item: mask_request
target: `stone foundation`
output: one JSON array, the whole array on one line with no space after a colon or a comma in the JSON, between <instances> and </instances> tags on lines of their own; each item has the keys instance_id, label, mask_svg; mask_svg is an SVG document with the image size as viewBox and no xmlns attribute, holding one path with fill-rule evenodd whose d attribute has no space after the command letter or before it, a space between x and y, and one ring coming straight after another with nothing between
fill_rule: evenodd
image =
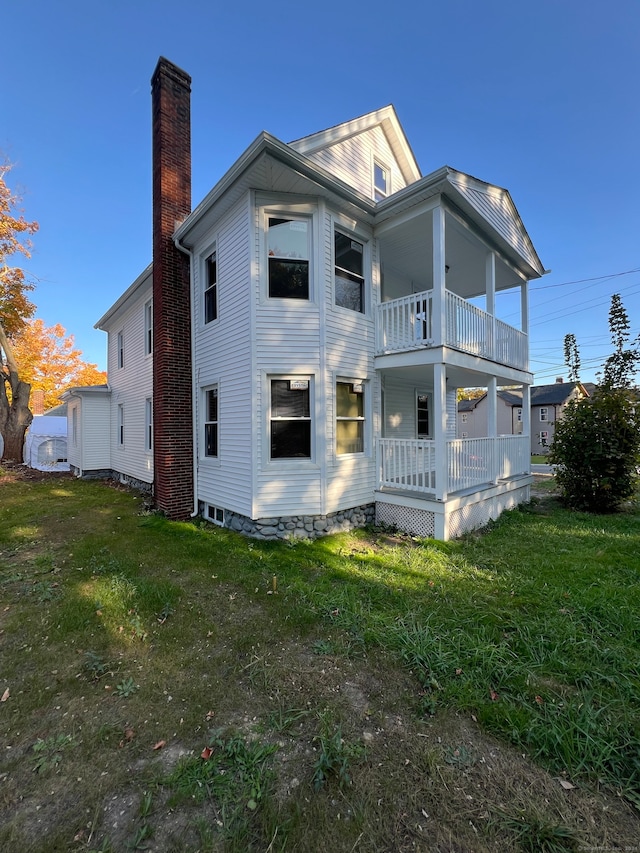
<instances>
[{"instance_id":1,"label":"stone foundation","mask_svg":"<svg viewBox=\"0 0 640 853\"><path fill-rule=\"evenodd\" d=\"M315 539L323 536L366 526L375 522L375 504L368 504L326 515L308 515L269 517L253 520L225 509L225 519L224 526L250 537L270 540Z\"/></svg>"}]
</instances>

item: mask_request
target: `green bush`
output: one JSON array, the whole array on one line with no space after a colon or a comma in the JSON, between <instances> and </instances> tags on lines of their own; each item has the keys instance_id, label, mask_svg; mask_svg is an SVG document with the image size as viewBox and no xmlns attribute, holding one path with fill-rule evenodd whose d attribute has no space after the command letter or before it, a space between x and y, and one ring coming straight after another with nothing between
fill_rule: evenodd
<instances>
[{"instance_id":1,"label":"green bush","mask_svg":"<svg viewBox=\"0 0 640 853\"><path fill-rule=\"evenodd\" d=\"M556 481L565 504L575 509L604 513L616 511L622 503L634 494L637 482L637 469L640 462L640 418L636 413L633 401L628 389L605 386L597 388L592 397L571 402L556 427L549 461L556 466Z\"/></svg>"}]
</instances>

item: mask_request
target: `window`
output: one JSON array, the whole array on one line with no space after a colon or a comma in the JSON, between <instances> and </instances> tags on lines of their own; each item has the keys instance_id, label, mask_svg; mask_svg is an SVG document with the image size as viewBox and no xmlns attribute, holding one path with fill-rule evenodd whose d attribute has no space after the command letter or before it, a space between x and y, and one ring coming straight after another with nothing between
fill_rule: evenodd
<instances>
[{"instance_id":1,"label":"window","mask_svg":"<svg viewBox=\"0 0 640 853\"><path fill-rule=\"evenodd\" d=\"M309 379L272 379L270 384L271 402L270 425L270 459L295 458L311 458L311 429Z\"/></svg>"},{"instance_id":2,"label":"window","mask_svg":"<svg viewBox=\"0 0 640 853\"><path fill-rule=\"evenodd\" d=\"M467 423L468 417L468 413L462 413L461 415L461 419L462 423Z\"/></svg>"},{"instance_id":3,"label":"window","mask_svg":"<svg viewBox=\"0 0 640 853\"><path fill-rule=\"evenodd\" d=\"M74 447L77 447L78 443L78 407L73 407L72 412L72 442Z\"/></svg>"},{"instance_id":4,"label":"window","mask_svg":"<svg viewBox=\"0 0 640 853\"><path fill-rule=\"evenodd\" d=\"M516 412L516 421L519 423L523 422L522 421L522 409L517 407Z\"/></svg>"},{"instance_id":5,"label":"window","mask_svg":"<svg viewBox=\"0 0 640 853\"><path fill-rule=\"evenodd\" d=\"M416 419L417 427L417 437L420 439L430 439L429 401L429 395L425 394L418 394L416 400L416 409L417 415Z\"/></svg>"},{"instance_id":6,"label":"window","mask_svg":"<svg viewBox=\"0 0 640 853\"><path fill-rule=\"evenodd\" d=\"M219 420L218 397L218 387L213 387L205 390L205 431L204 442L205 456L210 457L217 458L219 450L218 446L219 442Z\"/></svg>"},{"instance_id":7,"label":"window","mask_svg":"<svg viewBox=\"0 0 640 853\"><path fill-rule=\"evenodd\" d=\"M309 221L300 219L268 217L268 226L269 297L309 300L309 276L310 236Z\"/></svg>"},{"instance_id":8,"label":"window","mask_svg":"<svg viewBox=\"0 0 640 853\"><path fill-rule=\"evenodd\" d=\"M224 526L224 509L217 507L213 505L207 504L207 519L221 526Z\"/></svg>"},{"instance_id":9,"label":"window","mask_svg":"<svg viewBox=\"0 0 640 853\"><path fill-rule=\"evenodd\" d=\"M118 368L124 368L124 336L123 332L119 332L117 336L117 360Z\"/></svg>"},{"instance_id":10,"label":"window","mask_svg":"<svg viewBox=\"0 0 640 853\"><path fill-rule=\"evenodd\" d=\"M362 382L348 382L338 381L336 385L336 451L338 455L364 452L364 387Z\"/></svg>"},{"instance_id":11,"label":"window","mask_svg":"<svg viewBox=\"0 0 640 853\"><path fill-rule=\"evenodd\" d=\"M374 161L373 170L373 177L374 201L380 201L388 196L389 192L389 174L388 169L383 166L379 163Z\"/></svg>"},{"instance_id":12,"label":"window","mask_svg":"<svg viewBox=\"0 0 640 853\"><path fill-rule=\"evenodd\" d=\"M359 312L364 312L364 283L363 268L364 248L363 244L337 231L334 236L335 264L335 304Z\"/></svg>"},{"instance_id":13,"label":"window","mask_svg":"<svg viewBox=\"0 0 640 853\"><path fill-rule=\"evenodd\" d=\"M541 431L540 434L540 439L539 443L544 447L548 445L548 431Z\"/></svg>"},{"instance_id":14,"label":"window","mask_svg":"<svg viewBox=\"0 0 640 853\"><path fill-rule=\"evenodd\" d=\"M205 280L204 301L204 323L207 324L217 319L217 259L215 250L206 260Z\"/></svg>"},{"instance_id":15,"label":"window","mask_svg":"<svg viewBox=\"0 0 640 853\"><path fill-rule=\"evenodd\" d=\"M117 415L117 439L120 446L124 446L124 408L123 404L118 404Z\"/></svg>"},{"instance_id":16,"label":"window","mask_svg":"<svg viewBox=\"0 0 640 853\"><path fill-rule=\"evenodd\" d=\"M462 432L461 434L461 438L464 439L468 438L468 433L466 432Z\"/></svg>"},{"instance_id":17,"label":"window","mask_svg":"<svg viewBox=\"0 0 640 853\"><path fill-rule=\"evenodd\" d=\"M150 452L153 448L153 407L151 398L147 398L145 401L145 449Z\"/></svg>"},{"instance_id":18,"label":"window","mask_svg":"<svg viewBox=\"0 0 640 853\"><path fill-rule=\"evenodd\" d=\"M543 422L547 422L548 420L548 408L544 407L540 407L540 421Z\"/></svg>"},{"instance_id":19,"label":"window","mask_svg":"<svg viewBox=\"0 0 640 853\"><path fill-rule=\"evenodd\" d=\"M151 355L153 350L153 321L152 302L150 301L145 304L144 310L145 332L145 355Z\"/></svg>"}]
</instances>

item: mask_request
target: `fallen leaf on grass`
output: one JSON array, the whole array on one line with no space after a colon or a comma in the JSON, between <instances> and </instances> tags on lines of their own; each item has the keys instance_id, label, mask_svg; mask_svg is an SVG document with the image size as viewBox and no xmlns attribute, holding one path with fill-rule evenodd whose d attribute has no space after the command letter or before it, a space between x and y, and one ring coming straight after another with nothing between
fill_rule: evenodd
<instances>
[{"instance_id":1,"label":"fallen leaf on grass","mask_svg":"<svg viewBox=\"0 0 640 853\"><path fill-rule=\"evenodd\" d=\"M9 688L6 688L0 699L0 702L4 702L8 700L10 693Z\"/></svg>"},{"instance_id":2,"label":"fallen leaf on grass","mask_svg":"<svg viewBox=\"0 0 640 853\"><path fill-rule=\"evenodd\" d=\"M499 699L499 694L495 691L492 688L489 693L492 701L498 701Z\"/></svg>"},{"instance_id":3,"label":"fallen leaf on grass","mask_svg":"<svg viewBox=\"0 0 640 853\"><path fill-rule=\"evenodd\" d=\"M165 745L166 747L166 741L164 740L160 740L153 746L153 750L157 750L162 749Z\"/></svg>"},{"instance_id":4,"label":"fallen leaf on grass","mask_svg":"<svg viewBox=\"0 0 640 853\"><path fill-rule=\"evenodd\" d=\"M212 748L208 747L205 747L202 752L200 757L205 760L208 760L211 756L213 752Z\"/></svg>"},{"instance_id":5,"label":"fallen leaf on grass","mask_svg":"<svg viewBox=\"0 0 640 853\"><path fill-rule=\"evenodd\" d=\"M216 713L212 710L210 710L206 715L206 720L209 721L214 718L215 714Z\"/></svg>"},{"instance_id":6,"label":"fallen leaf on grass","mask_svg":"<svg viewBox=\"0 0 640 853\"><path fill-rule=\"evenodd\" d=\"M568 781L563 779L559 780L561 787L562 785L563 789L568 790L574 789L574 785Z\"/></svg>"},{"instance_id":7,"label":"fallen leaf on grass","mask_svg":"<svg viewBox=\"0 0 640 853\"><path fill-rule=\"evenodd\" d=\"M535 702L540 705L542 705L544 702L543 698L541 696L537 695L535 697Z\"/></svg>"}]
</instances>

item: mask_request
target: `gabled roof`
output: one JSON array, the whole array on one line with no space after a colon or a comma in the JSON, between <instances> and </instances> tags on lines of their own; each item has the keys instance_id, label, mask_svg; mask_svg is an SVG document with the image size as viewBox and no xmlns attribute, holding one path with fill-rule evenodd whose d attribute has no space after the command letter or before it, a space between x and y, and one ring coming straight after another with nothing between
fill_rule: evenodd
<instances>
[{"instance_id":1,"label":"gabled roof","mask_svg":"<svg viewBox=\"0 0 640 853\"><path fill-rule=\"evenodd\" d=\"M473 411L480 402L484 400L487 396L486 393L478 397L470 399L462 399L458 401L458 413L464 413Z\"/></svg>"},{"instance_id":2,"label":"gabled roof","mask_svg":"<svg viewBox=\"0 0 640 853\"><path fill-rule=\"evenodd\" d=\"M576 386L573 382L558 382L551 384L531 387L531 406L557 405L561 405L569 400L575 394ZM579 385L578 390L582 390Z\"/></svg>"},{"instance_id":3,"label":"gabled roof","mask_svg":"<svg viewBox=\"0 0 640 853\"><path fill-rule=\"evenodd\" d=\"M354 136L380 127L386 136L406 183L410 184L420 179L421 173L409 143L392 104L387 106L289 143L290 146L300 153L309 156L320 150L328 148Z\"/></svg>"}]
</instances>

